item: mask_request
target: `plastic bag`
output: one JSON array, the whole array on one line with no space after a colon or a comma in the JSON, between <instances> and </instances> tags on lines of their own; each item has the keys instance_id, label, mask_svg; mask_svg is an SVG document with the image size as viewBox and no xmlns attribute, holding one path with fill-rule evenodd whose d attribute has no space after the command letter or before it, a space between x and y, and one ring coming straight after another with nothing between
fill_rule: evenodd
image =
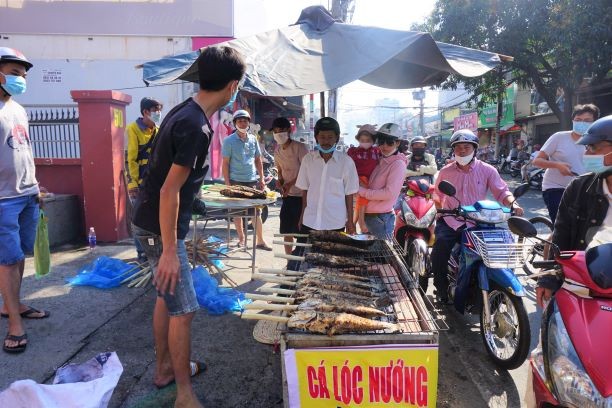
<instances>
[{"instance_id":1,"label":"plastic bag","mask_svg":"<svg viewBox=\"0 0 612 408\"><path fill-rule=\"evenodd\" d=\"M34 248L35 277L40 278L46 275L50 272L50 254L48 232L48 219L42 210L40 210L40 214L36 232Z\"/></svg>"},{"instance_id":2,"label":"plastic bag","mask_svg":"<svg viewBox=\"0 0 612 408\"><path fill-rule=\"evenodd\" d=\"M93 286L102 289L114 288L120 286L122 280L127 278L138 271L138 268L124 262L118 259L112 258L105 256L100 256L91 263L83 267L76 276L67 280L67 283L74 286Z\"/></svg>"},{"instance_id":3,"label":"plastic bag","mask_svg":"<svg viewBox=\"0 0 612 408\"><path fill-rule=\"evenodd\" d=\"M199 305L207 310L210 315L221 315L227 312L240 312L245 304L251 303L251 300L245 298L244 293L238 291L230 288L219 288L217 280L210 276L207 270L202 266L198 266L192 270L192 278L197 298Z\"/></svg>"},{"instance_id":4,"label":"plastic bag","mask_svg":"<svg viewBox=\"0 0 612 408\"><path fill-rule=\"evenodd\" d=\"M124 369L115 352L101 353L93 359L79 366L72 365L59 369L53 384L39 384L32 380L22 380L14 382L7 389L0 393L0 407L23 408L40 408L51 407L74 408L89 407L104 408L108 406L114 390ZM58 377L64 378L58 382ZM68 372L72 373L67 376Z\"/></svg>"}]
</instances>

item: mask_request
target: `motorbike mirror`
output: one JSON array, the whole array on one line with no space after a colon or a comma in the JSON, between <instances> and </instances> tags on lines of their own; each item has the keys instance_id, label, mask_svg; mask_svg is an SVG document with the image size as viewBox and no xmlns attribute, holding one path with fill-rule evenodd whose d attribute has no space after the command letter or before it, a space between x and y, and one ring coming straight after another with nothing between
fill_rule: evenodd
<instances>
[{"instance_id":1,"label":"motorbike mirror","mask_svg":"<svg viewBox=\"0 0 612 408\"><path fill-rule=\"evenodd\" d=\"M530 186L529 183L524 183L515 188L513 194L516 199L522 196L528 191Z\"/></svg>"},{"instance_id":2,"label":"motorbike mirror","mask_svg":"<svg viewBox=\"0 0 612 408\"><path fill-rule=\"evenodd\" d=\"M456 190L453 184L445 180L444 180L439 183L438 187L441 192L446 195L452 197L454 197L456 193Z\"/></svg>"},{"instance_id":3,"label":"motorbike mirror","mask_svg":"<svg viewBox=\"0 0 612 408\"><path fill-rule=\"evenodd\" d=\"M508 226L511 231L515 234L521 237L533 238L537 236L537 230L533 224L529 220L522 217L515 216L511 216L508 220Z\"/></svg>"}]
</instances>

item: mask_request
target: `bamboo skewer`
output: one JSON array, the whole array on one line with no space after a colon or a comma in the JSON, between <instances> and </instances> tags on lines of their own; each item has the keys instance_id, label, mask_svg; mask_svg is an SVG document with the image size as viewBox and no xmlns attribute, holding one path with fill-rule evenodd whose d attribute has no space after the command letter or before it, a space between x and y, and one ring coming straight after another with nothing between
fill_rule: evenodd
<instances>
[{"instance_id":1,"label":"bamboo skewer","mask_svg":"<svg viewBox=\"0 0 612 408\"><path fill-rule=\"evenodd\" d=\"M278 269L268 268L259 268L258 271L259 273L268 274L273 274L289 276L302 276L306 273L304 272L289 270Z\"/></svg>"},{"instance_id":2,"label":"bamboo skewer","mask_svg":"<svg viewBox=\"0 0 612 408\"><path fill-rule=\"evenodd\" d=\"M294 277L286 277L282 278L273 276L268 274L264 274L254 273L252 277L254 279L266 282L283 284L288 285L296 285L296 282L298 278Z\"/></svg>"},{"instance_id":3,"label":"bamboo skewer","mask_svg":"<svg viewBox=\"0 0 612 408\"><path fill-rule=\"evenodd\" d=\"M287 242L275 240L273 240L273 244L286 245L300 247L307 247L309 248L313 246L312 244L295 242Z\"/></svg>"},{"instance_id":4,"label":"bamboo skewer","mask_svg":"<svg viewBox=\"0 0 612 408\"><path fill-rule=\"evenodd\" d=\"M296 291L294 290L285 289L274 287L261 287L257 289L256 290L263 293L270 293L286 295L294 295Z\"/></svg>"},{"instance_id":5,"label":"bamboo skewer","mask_svg":"<svg viewBox=\"0 0 612 408\"><path fill-rule=\"evenodd\" d=\"M248 299L255 300L259 300L272 302L283 303L287 303L291 304L295 303L295 299L287 297L286 297L267 295L252 294L246 293L245 296Z\"/></svg>"},{"instance_id":6,"label":"bamboo skewer","mask_svg":"<svg viewBox=\"0 0 612 408\"><path fill-rule=\"evenodd\" d=\"M304 238L308 238L309 236L309 234L290 233L282 233L284 234L278 233L276 233L272 236L277 237L287 237Z\"/></svg>"},{"instance_id":7,"label":"bamboo skewer","mask_svg":"<svg viewBox=\"0 0 612 408\"><path fill-rule=\"evenodd\" d=\"M289 255L287 254L275 253L274 256L280 258L286 259L288 260L303 261L301 262L305 261L305 257L301 256Z\"/></svg>"},{"instance_id":8,"label":"bamboo skewer","mask_svg":"<svg viewBox=\"0 0 612 408\"><path fill-rule=\"evenodd\" d=\"M274 321L282 323L286 323L289 321L289 317L277 316L268 314L250 313L243 313L241 316L242 319L263 320Z\"/></svg>"},{"instance_id":9,"label":"bamboo skewer","mask_svg":"<svg viewBox=\"0 0 612 408\"><path fill-rule=\"evenodd\" d=\"M283 305L264 303L252 303L244 306L244 310L259 310L282 311L294 311L298 309L298 305Z\"/></svg>"}]
</instances>

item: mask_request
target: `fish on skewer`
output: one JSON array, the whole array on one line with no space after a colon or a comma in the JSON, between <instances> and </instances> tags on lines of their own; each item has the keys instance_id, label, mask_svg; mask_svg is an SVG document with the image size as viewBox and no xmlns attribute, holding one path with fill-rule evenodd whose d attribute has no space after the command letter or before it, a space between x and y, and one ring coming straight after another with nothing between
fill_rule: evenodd
<instances>
[{"instance_id":1,"label":"fish on skewer","mask_svg":"<svg viewBox=\"0 0 612 408\"><path fill-rule=\"evenodd\" d=\"M341 272L337 270L333 269L310 268L303 274L305 275L314 274L330 276L337 277L343 279L360 282L367 283L373 283L372 279L365 276L361 276L345 272Z\"/></svg>"},{"instance_id":2,"label":"fish on skewer","mask_svg":"<svg viewBox=\"0 0 612 408\"><path fill-rule=\"evenodd\" d=\"M319 253L325 253L339 255L366 255L370 253L369 250L341 243L334 242L318 241L312 241L311 246L312 244L311 251Z\"/></svg>"},{"instance_id":3,"label":"fish on skewer","mask_svg":"<svg viewBox=\"0 0 612 408\"><path fill-rule=\"evenodd\" d=\"M287 324L289 328L307 331L320 334L326 334L330 336L346 333L382 330L388 330L392 332L399 332L397 324L378 321L362 317L347 313L319 312L313 311L298 311L289 316Z\"/></svg>"},{"instance_id":4,"label":"fish on skewer","mask_svg":"<svg viewBox=\"0 0 612 408\"><path fill-rule=\"evenodd\" d=\"M325 266L331 268L341 269L350 268L366 268L375 265L373 262L345 257L325 254L313 253L308 253L303 256L298 256L276 253L275 256L281 258L299 261L319 266Z\"/></svg>"},{"instance_id":5,"label":"fish on skewer","mask_svg":"<svg viewBox=\"0 0 612 408\"><path fill-rule=\"evenodd\" d=\"M343 232L327 230L313 230L309 232L309 237L311 241L335 242L347 245L356 246L356 247L365 248L374 244L378 240L373 237L370 239L355 239L350 235Z\"/></svg>"},{"instance_id":6,"label":"fish on skewer","mask_svg":"<svg viewBox=\"0 0 612 408\"><path fill-rule=\"evenodd\" d=\"M338 302L330 303L318 298L312 298L298 304L285 305L262 303L252 303L244 306L245 309L270 310L293 312L297 310L302 311L332 312L337 313L349 313L364 317L377 317L386 316L386 313L376 308L356 304L342 300Z\"/></svg>"},{"instance_id":7,"label":"fish on skewer","mask_svg":"<svg viewBox=\"0 0 612 408\"><path fill-rule=\"evenodd\" d=\"M292 297L299 303L311 298L318 298L332 303L342 301L342 300L370 307L385 307L393 303L387 294L377 297L363 296L351 293L344 292L340 292L323 288L310 286L305 286L297 289L292 293Z\"/></svg>"},{"instance_id":8,"label":"fish on skewer","mask_svg":"<svg viewBox=\"0 0 612 408\"><path fill-rule=\"evenodd\" d=\"M346 286L359 290L351 292L353 293L362 294L371 293L372 291L376 291L380 292L384 290L380 285L373 283L369 283L346 279L334 275L315 273L308 273L296 282L299 285L310 285L317 286L321 284L338 285ZM364 290L364 293L360 292Z\"/></svg>"}]
</instances>

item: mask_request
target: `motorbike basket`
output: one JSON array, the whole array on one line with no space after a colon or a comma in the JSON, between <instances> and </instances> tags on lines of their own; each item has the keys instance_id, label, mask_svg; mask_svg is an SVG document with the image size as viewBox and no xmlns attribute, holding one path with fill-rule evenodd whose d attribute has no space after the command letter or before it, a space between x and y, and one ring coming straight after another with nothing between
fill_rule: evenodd
<instances>
[{"instance_id":1,"label":"motorbike basket","mask_svg":"<svg viewBox=\"0 0 612 408\"><path fill-rule=\"evenodd\" d=\"M491 268L513 268L522 267L525 263L528 255L534 246L534 242L528 239L521 243L516 243L512 233L508 230L497 230L491 230L471 231L470 234L474 242L477 251L482 258L485 265Z\"/></svg>"}]
</instances>

